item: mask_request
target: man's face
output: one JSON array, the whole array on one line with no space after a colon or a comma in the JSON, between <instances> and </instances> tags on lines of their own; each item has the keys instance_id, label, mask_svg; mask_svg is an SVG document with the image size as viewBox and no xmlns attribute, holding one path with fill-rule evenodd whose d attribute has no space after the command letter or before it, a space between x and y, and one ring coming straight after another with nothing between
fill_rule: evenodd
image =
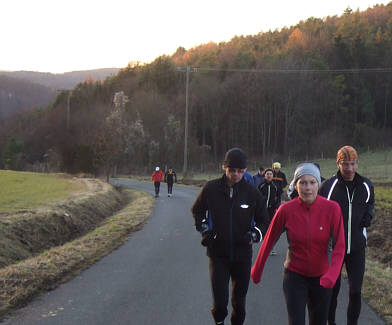
<instances>
[{"instance_id":1,"label":"man's face","mask_svg":"<svg viewBox=\"0 0 392 325\"><path fill-rule=\"evenodd\" d=\"M225 173L228 183L229 186L232 186L237 183L240 182L246 169L246 168L244 169L228 167L224 167Z\"/></svg>"},{"instance_id":2,"label":"man's face","mask_svg":"<svg viewBox=\"0 0 392 325\"><path fill-rule=\"evenodd\" d=\"M338 163L337 164L339 170L342 176L345 181L351 181L354 179L356 171L357 171L358 167L358 161L356 160L354 161L341 161Z\"/></svg>"},{"instance_id":3,"label":"man's face","mask_svg":"<svg viewBox=\"0 0 392 325\"><path fill-rule=\"evenodd\" d=\"M272 181L273 177L273 172L269 170L269 171L266 172L264 176L266 181L269 183Z\"/></svg>"},{"instance_id":4,"label":"man's face","mask_svg":"<svg viewBox=\"0 0 392 325\"><path fill-rule=\"evenodd\" d=\"M273 168L273 169L275 173L278 173L280 170L280 168L276 167Z\"/></svg>"},{"instance_id":5,"label":"man's face","mask_svg":"<svg viewBox=\"0 0 392 325\"><path fill-rule=\"evenodd\" d=\"M263 176L262 175L264 174L264 170L260 169L259 170L259 175Z\"/></svg>"}]
</instances>

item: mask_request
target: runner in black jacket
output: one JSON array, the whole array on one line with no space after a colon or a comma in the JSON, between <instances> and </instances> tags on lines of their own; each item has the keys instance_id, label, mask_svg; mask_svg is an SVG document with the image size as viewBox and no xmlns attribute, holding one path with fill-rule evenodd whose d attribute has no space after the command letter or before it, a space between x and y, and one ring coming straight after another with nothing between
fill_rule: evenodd
<instances>
[{"instance_id":1,"label":"runner in black jacket","mask_svg":"<svg viewBox=\"0 0 392 325\"><path fill-rule=\"evenodd\" d=\"M222 177L208 182L201 191L192 208L196 229L202 233L202 244L207 247L207 254L210 259L210 274L213 297L213 303L212 314L216 323L222 325L227 314L228 292L230 277L232 281L232 302L233 310L230 322L234 325L242 325L245 319L245 303L250 277L250 271L252 259L252 243L260 241L265 230L263 227L266 217L265 202L259 191L243 179L243 174L246 169L246 157L243 151L237 147L227 151L223 165L225 173Z\"/></svg>"},{"instance_id":2,"label":"runner in black jacket","mask_svg":"<svg viewBox=\"0 0 392 325\"><path fill-rule=\"evenodd\" d=\"M319 193L328 199L336 201L340 206L342 211L345 231L346 251L344 262L346 267L349 283L349 303L347 313L347 325L353 325L357 324L361 308L361 291L365 267L365 248L367 243L366 234L366 227L369 227L374 213L374 191L373 186L370 180L356 173L358 166L358 155L354 148L348 146L344 146L338 151L337 160L338 171L337 175L325 181L320 188ZM334 286L329 315L329 325L334 325L337 302L337 298L340 288L340 277Z\"/></svg>"},{"instance_id":3,"label":"runner in black jacket","mask_svg":"<svg viewBox=\"0 0 392 325\"><path fill-rule=\"evenodd\" d=\"M277 186L273 183L273 170L270 168L266 168L264 175L264 179L258 187L258 189L266 201L266 205L268 214L268 222L265 228L268 228L274 216L276 211L279 206L279 201L278 196L279 198L278 190ZM271 255L275 255L278 253L272 248Z\"/></svg>"},{"instance_id":4,"label":"runner in black jacket","mask_svg":"<svg viewBox=\"0 0 392 325\"><path fill-rule=\"evenodd\" d=\"M167 184L168 193L168 197L171 197L172 195L173 183L176 183L177 181L177 177L175 172L170 166L168 170L165 174L164 179L164 180Z\"/></svg>"},{"instance_id":5,"label":"runner in black jacket","mask_svg":"<svg viewBox=\"0 0 392 325\"><path fill-rule=\"evenodd\" d=\"M265 170L264 176L265 174L264 179L258 187L258 189L266 200L266 205L268 212L269 219L268 222L268 226L271 221L276 211L279 206L278 197L278 191L277 187L272 180L273 178L273 171L270 167Z\"/></svg>"}]
</instances>

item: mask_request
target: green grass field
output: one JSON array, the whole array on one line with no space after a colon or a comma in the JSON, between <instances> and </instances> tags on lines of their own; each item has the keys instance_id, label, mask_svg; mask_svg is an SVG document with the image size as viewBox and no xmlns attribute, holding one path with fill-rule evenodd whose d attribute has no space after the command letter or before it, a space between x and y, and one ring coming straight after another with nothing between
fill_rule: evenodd
<instances>
[{"instance_id":1,"label":"green grass field","mask_svg":"<svg viewBox=\"0 0 392 325\"><path fill-rule=\"evenodd\" d=\"M18 172L6 170L0 170L0 213L10 213L22 210L34 208L50 202L68 197L72 193L81 189L80 184L72 182L70 178L64 178L55 174L43 174L24 172Z\"/></svg>"},{"instance_id":2,"label":"green grass field","mask_svg":"<svg viewBox=\"0 0 392 325\"><path fill-rule=\"evenodd\" d=\"M375 183L392 183L392 150L379 152L359 152L359 164L358 173L368 178ZM336 160L331 158L332 159L317 159L312 161L319 163L321 170L322 177L328 178L332 177L337 172ZM282 161L282 170L286 175L288 182L291 181L295 168L300 162L286 164ZM223 173L217 171L216 173L200 174L194 173L191 178L209 180L218 177ZM248 171L253 175L258 171L249 167ZM248 165L258 166L258 163L248 163ZM270 167L264 164L264 168Z\"/></svg>"}]
</instances>

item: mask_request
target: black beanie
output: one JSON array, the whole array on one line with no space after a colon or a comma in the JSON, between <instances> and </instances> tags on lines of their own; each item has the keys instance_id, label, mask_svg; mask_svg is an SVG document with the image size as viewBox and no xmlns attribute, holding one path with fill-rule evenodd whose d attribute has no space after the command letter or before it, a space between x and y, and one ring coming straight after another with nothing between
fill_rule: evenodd
<instances>
[{"instance_id":1,"label":"black beanie","mask_svg":"<svg viewBox=\"0 0 392 325\"><path fill-rule=\"evenodd\" d=\"M247 166L247 158L243 150L239 148L232 148L226 152L224 161L223 163L224 167L227 167L245 169Z\"/></svg>"}]
</instances>

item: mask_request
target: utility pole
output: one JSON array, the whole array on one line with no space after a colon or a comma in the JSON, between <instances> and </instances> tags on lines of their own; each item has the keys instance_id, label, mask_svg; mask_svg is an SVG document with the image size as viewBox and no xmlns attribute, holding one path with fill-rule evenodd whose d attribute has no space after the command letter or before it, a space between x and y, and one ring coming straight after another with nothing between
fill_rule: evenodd
<instances>
[{"instance_id":1,"label":"utility pole","mask_svg":"<svg viewBox=\"0 0 392 325\"><path fill-rule=\"evenodd\" d=\"M186 100L185 107L185 123L184 121L185 126L184 145L184 156L183 173L183 177L185 177L187 173L188 161L188 135L189 131L188 130L189 100L189 73L191 72L195 72L198 70L195 68L191 68L188 64L185 71L184 70L183 68L177 68L177 71L183 72L186 72L186 87L185 102Z\"/></svg>"},{"instance_id":2,"label":"utility pole","mask_svg":"<svg viewBox=\"0 0 392 325\"><path fill-rule=\"evenodd\" d=\"M69 131L70 125L70 99L72 94L72 90L70 89L57 89L57 92L62 93L67 93L66 111L66 130Z\"/></svg>"},{"instance_id":3,"label":"utility pole","mask_svg":"<svg viewBox=\"0 0 392 325\"><path fill-rule=\"evenodd\" d=\"M185 115L185 130L184 149L184 162L183 171L184 179L187 173L188 155L188 115L189 95L189 78L190 66L187 66L186 71L186 96Z\"/></svg>"},{"instance_id":4,"label":"utility pole","mask_svg":"<svg viewBox=\"0 0 392 325\"><path fill-rule=\"evenodd\" d=\"M70 123L70 99L72 92L71 90L68 90L67 103L67 111L66 109L67 114L66 119L66 125L67 131L69 131Z\"/></svg>"}]
</instances>

